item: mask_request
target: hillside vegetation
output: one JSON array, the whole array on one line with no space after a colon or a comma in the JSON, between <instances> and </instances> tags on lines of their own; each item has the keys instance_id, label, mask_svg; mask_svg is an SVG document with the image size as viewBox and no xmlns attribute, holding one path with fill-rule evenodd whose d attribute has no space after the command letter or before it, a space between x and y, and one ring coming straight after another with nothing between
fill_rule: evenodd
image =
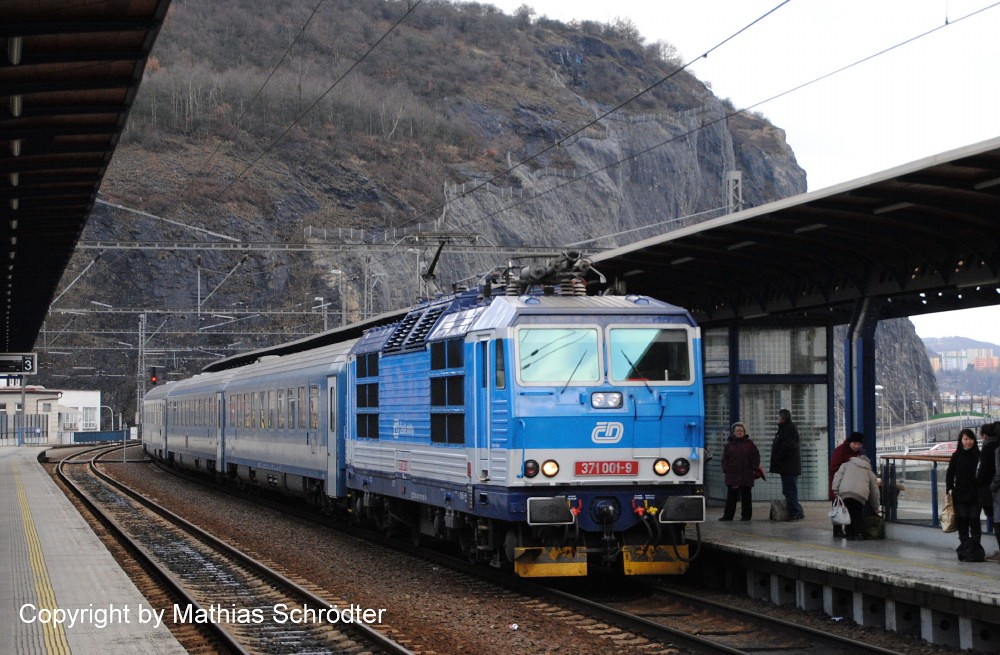
<instances>
[{"instance_id":1,"label":"hillside vegetation","mask_svg":"<svg viewBox=\"0 0 1000 655\"><path fill-rule=\"evenodd\" d=\"M567 24L540 18L524 8L511 17L487 5L423 0L393 29L411 6L404 1L326 0L297 0L216 2L173 0L100 196L140 212L121 211L98 204L83 236L83 241L182 243L235 241L271 245L271 250L110 249L90 268L95 252L79 250L67 270L63 287L85 272L56 307L92 309L90 299L147 313L147 366L157 365L162 379L192 374L212 358L322 331L324 303L329 327L337 325L342 309L351 320L411 304L421 288L415 272L432 258L437 240L383 232L394 227L450 233L453 244L559 247L584 240L593 252L718 215L726 207L725 174L741 170L746 204L753 206L806 190L805 176L779 130L760 115L732 114L732 106L679 67L669 43L647 43L629 22ZM44 359L40 383L89 387L94 379L45 378L55 370L66 376L74 364L96 367L110 406L134 405L136 361L137 315L105 312L82 315L54 314L40 342L68 348L57 365ZM442 288L498 265L497 254L444 252L438 271ZM580 132L597 117L665 77L653 90ZM314 248L307 252L280 248L303 242ZM471 188L489 178L493 183L472 193Z\"/></svg>"}]
</instances>

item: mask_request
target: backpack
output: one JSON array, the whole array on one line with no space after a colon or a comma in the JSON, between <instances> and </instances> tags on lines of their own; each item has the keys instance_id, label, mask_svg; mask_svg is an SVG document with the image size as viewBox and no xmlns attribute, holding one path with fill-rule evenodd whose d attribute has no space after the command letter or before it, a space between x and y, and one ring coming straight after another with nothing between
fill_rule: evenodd
<instances>
[{"instance_id":1,"label":"backpack","mask_svg":"<svg viewBox=\"0 0 1000 655\"><path fill-rule=\"evenodd\" d=\"M789 521L790 516L785 499L776 499L771 501L770 506L770 520L775 521Z\"/></svg>"},{"instance_id":2,"label":"backpack","mask_svg":"<svg viewBox=\"0 0 1000 655\"><path fill-rule=\"evenodd\" d=\"M985 551L982 545L978 542L969 541L964 548L959 547L958 554L958 559L963 562L974 563L985 561Z\"/></svg>"}]
</instances>

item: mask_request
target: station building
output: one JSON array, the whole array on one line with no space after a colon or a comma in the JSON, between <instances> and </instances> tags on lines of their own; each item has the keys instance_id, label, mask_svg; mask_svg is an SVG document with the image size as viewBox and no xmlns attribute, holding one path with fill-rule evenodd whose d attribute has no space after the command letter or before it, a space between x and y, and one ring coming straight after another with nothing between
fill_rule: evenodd
<instances>
[{"instance_id":1,"label":"station building","mask_svg":"<svg viewBox=\"0 0 1000 655\"><path fill-rule=\"evenodd\" d=\"M102 428L101 421L101 392L97 390L50 389L42 386L26 385L22 386L0 386L0 445L50 445L74 443L78 432L100 432Z\"/></svg>"}]
</instances>

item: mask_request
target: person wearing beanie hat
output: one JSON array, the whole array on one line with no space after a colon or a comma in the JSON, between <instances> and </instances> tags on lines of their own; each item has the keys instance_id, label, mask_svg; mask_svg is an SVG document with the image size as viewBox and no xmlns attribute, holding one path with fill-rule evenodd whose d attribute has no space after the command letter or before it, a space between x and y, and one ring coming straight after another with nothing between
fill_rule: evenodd
<instances>
[{"instance_id":1,"label":"person wearing beanie hat","mask_svg":"<svg viewBox=\"0 0 1000 655\"><path fill-rule=\"evenodd\" d=\"M833 478L843 463L852 458L862 455L862 444L864 440L864 435L856 431L850 434L841 444L837 446L831 454L829 474L829 500L833 501L835 494L833 488ZM837 525L833 527L834 537L846 537L843 526Z\"/></svg>"},{"instance_id":2,"label":"person wearing beanie hat","mask_svg":"<svg viewBox=\"0 0 1000 655\"><path fill-rule=\"evenodd\" d=\"M752 519L752 489L760 461L759 450L747 434L745 425L739 421L732 424L730 437L723 450L722 467L727 488L727 497L723 516L718 520L731 522L734 518L737 500L741 502L741 520L748 521Z\"/></svg>"}]
</instances>

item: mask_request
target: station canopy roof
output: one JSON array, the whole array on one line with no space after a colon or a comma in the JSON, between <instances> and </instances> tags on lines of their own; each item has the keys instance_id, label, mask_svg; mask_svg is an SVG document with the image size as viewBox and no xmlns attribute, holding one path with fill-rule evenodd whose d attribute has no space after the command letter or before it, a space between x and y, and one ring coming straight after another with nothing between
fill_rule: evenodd
<instances>
[{"instance_id":1,"label":"station canopy roof","mask_svg":"<svg viewBox=\"0 0 1000 655\"><path fill-rule=\"evenodd\" d=\"M593 258L598 271L628 292L646 294L689 309L701 323L759 316L825 318L846 322L857 299L868 296L884 299L882 317L888 318L1000 303L1000 137L833 187L760 206L599 254ZM0 252L2 292L0 296L0 352L27 352L32 349L58 285L93 206L99 186L122 133L148 57L169 6L169 0L1 0L0 5Z\"/></svg>"},{"instance_id":2,"label":"station canopy roof","mask_svg":"<svg viewBox=\"0 0 1000 655\"><path fill-rule=\"evenodd\" d=\"M149 54L169 6L169 0L0 0L0 252L2 292L0 296L0 352L27 352L32 349L51 302L91 210L104 175L123 130Z\"/></svg>"},{"instance_id":3,"label":"station canopy roof","mask_svg":"<svg viewBox=\"0 0 1000 655\"><path fill-rule=\"evenodd\" d=\"M621 282L627 292L652 296L685 307L702 323L767 316L820 318L833 317L835 323L848 323L856 300L865 296L883 299L882 319L1000 304L1000 142L997 138L917 161L867 177L735 213L593 256L594 266L610 283Z\"/></svg>"}]
</instances>

